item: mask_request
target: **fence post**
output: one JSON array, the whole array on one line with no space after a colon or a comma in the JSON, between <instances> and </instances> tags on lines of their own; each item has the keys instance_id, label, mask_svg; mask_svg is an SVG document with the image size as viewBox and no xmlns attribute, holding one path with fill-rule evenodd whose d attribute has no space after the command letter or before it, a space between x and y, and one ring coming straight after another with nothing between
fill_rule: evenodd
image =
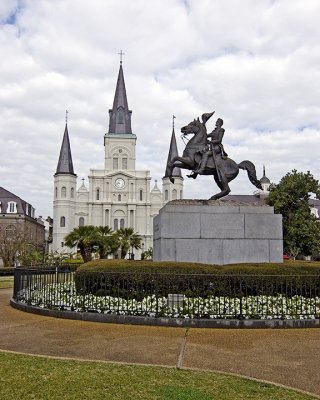
<instances>
[{"instance_id":1,"label":"fence post","mask_svg":"<svg viewBox=\"0 0 320 400\"><path fill-rule=\"evenodd\" d=\"M158 290L158 279L152 279L152 281L155 281L155 286L154 290L155 288L156 302L156 312L155 316L158 317L159 315L159 307Z\"/></svg>"},{"instance_id":2,"label":"fence post","mask_svg":"<svg viewBox=\"0 0 320 400\"><path fill-rule=\"evenodd\" d=\"M240 312L239 319L242 320L243 318L243 309L242 311L243 306L243 302L242 297L243 299L242 283L241 276L240 278L240 289L239 293L240 303Z\"/></svg>"},{"instance_id":3,"label":"fence post","mask_svg":"<svg viewBox=\"0 0 320 400\"><path fill-rule=\"evenodd\" d=\"M19 271L16 267L14 270L14 282L13 295L13 299L16 300L17 300L17 293L18 293L21 286L21 276L20 269Z\"/></svg>"}]
</instances>

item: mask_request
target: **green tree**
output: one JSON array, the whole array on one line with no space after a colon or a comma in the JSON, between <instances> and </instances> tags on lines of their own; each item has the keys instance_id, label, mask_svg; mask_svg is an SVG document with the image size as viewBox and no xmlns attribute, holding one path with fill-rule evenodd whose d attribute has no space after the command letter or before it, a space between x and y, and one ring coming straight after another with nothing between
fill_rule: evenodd
<instances>
[{"instance_id":1,"label":"green tree","mask_svg":"<svg viewBox=\"0 0 320 400\"><path fill-rule=\"evenodd\" d=\"M119 246L121 253L121 258L124 259L129 251L130 247L134 249L140 249L141 247L141 243L142 239L139 235L138 233L134 232L133 228L122 228L117 231L116 234L118 238L119 242Z\"/></svg>"},{"instance_id":2,"label":"green tree","mask_svg":"<svg viewBox=\"0 0 320 400\"><path fill-rule=\"evenodd\" d=\"M73 229L65 238L65 245L70 248L77 247L79 250L84 262L91 261L92 257L91 254L92 250L92 246L94 245L96 237L96 227L90 225L85 226L81 226Z\"/></svg>"},{"instance_id":3,"label":"green tree","mask_svg":"<svg viewBox=\"0 0 320 400\"><path fill-rule=\"evenodd\" d=\"M118 237L112 230L109 226L99 226L95 228L94 239L94 243L97 247L98 245L100 259L108 258L107 257L108 254L113 253L119 248L119 241Z\"/></svg>"},{"instance_id":4,"label":"green tree","mask_svg":"<svg viewBox=\"0 0 320 400\"><path fill-rule=\"evenodd\" d=\"M315 179L310 172L305 173L294 171L285 175L277 185L271 185L268 201L269 205L274 206L275 212L283 215L283 228L284 250L290 257L295 259L297 255L307 256L320 252L320 224L311 212L309 201L312 193L318 198L320 197L320 188L318 180Z\"/></svg>"},{"instance_id":5,"label":"green tree","mask_svg":"<svg viewBox=\"0 0 320 400\"><path fill-rule=\"evenodd\" d=\"M142 259L147 259L145 260L150 259L150 261L153 257L153 248L151 247L149 247L141 256Z\"/></svg>"},{"instance_id":6,"label":"green tree","mask_svg":"<svg viewBox=\"0 0 320 400\"><path fill-rule=\"evenodd\" d=\"M0 258L2 258L3 263L4 267L11 267L13 264L15 259L19 253L26 242L25 236L25 232L21 224L14 225L10 224L4 224L0 226Z\"/></svg>"},{"instance_id":7,"label":"green tree","mask_svg":"<svg viewBox=\"0 0 320 400\"><path fill-rule=\"evenodd\" d=\"M19 261L20 265L26 266L30 266L38 264L42 261L42 256L39 250L35 245L31 243L26 242L21 245L21 246L15 258Z\"/></svg>"},{"instance_id":8,"label":"green tree","mask_svg":"<svg viewBox=\"0 0 320 400\"><path fill-rule=\"evenodd\" d=\"M77 254L76 253L66 252L59 252L56 250L57 251L52 251L46 254L45 255L44 259L46 264L51 265L60 264L60 265L68 260L73 259L75 258Z\"/></svg>"}]
</instances>

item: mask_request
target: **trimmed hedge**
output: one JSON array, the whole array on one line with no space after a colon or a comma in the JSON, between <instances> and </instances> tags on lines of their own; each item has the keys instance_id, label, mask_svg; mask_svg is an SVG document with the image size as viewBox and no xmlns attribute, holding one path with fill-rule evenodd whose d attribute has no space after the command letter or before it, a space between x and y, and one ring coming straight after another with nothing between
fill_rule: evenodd
<instances>
[{"instance_id":1,"label":"trimmed hedge","mask_svg":"<svg viewBox=\"0 0 320 400\"><path fill-rule=\"evenodd\" d=\"M76 271L99 272L124 272L175 273L200 274L204 273L215 274L253 274L257 275L262 274L266 275L270 274L277 275L281 275L320 274L320 262L304 261L298 261L288 260L283 263L261 263L239 264L218 265L210 264L205 264L186 262L162 261L134 260L117 259L111 260L103 259L99 259L82 264Z\"/></svg>"},{"instance_id":2,"label":"trimmed hedge","mask_svg":"<svg viewBox=\"0 0 320 400\"><path fill-rule=\"evenodd\" d=\"M291 297L295 295L302 295L308 297L313 296L320 291L320 262L290 261L281 264L238 264L221 266L180 262L156 262L140 260L133 261L129 260L96 260L84 264L78 268L75 274L75 282L77 291L85 294L106 295L116 297L139 300L151 294L166 296L170 293L180 293L189 297L226 296L234 297L255 295L275 295L279 293L285 294Z\"/></svg>"},{"instance_id":3,"label":"trimmed hedge","mask_svg":"<svg viewBox=\"0 0 320 400\"><path fill-rule=\"evenodd\" d=\"M0 270L0 276L9 275L13 275L14 273L14 267L4 268L1 267Z\"/></svg>"}]
</instances>

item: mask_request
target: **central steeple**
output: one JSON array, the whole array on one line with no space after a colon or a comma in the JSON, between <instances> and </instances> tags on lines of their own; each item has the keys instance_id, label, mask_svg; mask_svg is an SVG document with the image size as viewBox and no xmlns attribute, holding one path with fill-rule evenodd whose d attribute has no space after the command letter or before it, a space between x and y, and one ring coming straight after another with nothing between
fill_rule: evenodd
<instances>
[{"instance_id":1,"label":"central steeple","mask_svg":"<svg viewBox=\"0 0 320 400\"><path fill-rule=\"evenodd\" d=\"M122 65L122 57L123 53L121 52L120 66L117 81L115 94L112 108L109 112L109 131L104 135L105 157L105 169L114 171L127 170L135 171L135 149L137 137L132 133L131 124L131 116L132 112L128 106L127 96Z\"/></svg>"},{"instance_id":2,"label":"central steeple","mask_svg":"<svg viewBox=\"0 0 320 400\"><path fill-rule=\"evenodd\" d=\"M122 61L120 61L120 67L117 82L113 105L113 108L109 110L109 129L108 134L113 134L118 135L125 134L132 134L131 123L131 117L132 111L128 107L127 97L125 84L123 72Z\"/></svg>"}]
</instances>

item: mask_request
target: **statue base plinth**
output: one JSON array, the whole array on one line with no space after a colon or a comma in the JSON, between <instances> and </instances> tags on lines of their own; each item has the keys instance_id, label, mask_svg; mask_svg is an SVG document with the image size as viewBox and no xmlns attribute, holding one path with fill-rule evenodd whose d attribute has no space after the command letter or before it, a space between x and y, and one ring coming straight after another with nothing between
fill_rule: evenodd
<instances>
[{"instance_id":1,"label":"statue base plinth","mask_svg":"<svg viewBox=\"0 0 320 400\"><path fill-rule=\"evenodd\" d=\"M238 263L258 263L283 262L282 216L274 213L273 207L262 205L256 205L222 200L177 200L169 202L161 209L159 214L154 219L153 238L153 260L158 261L185 261L220 265Z\"/></svg>"}]
</instances>

